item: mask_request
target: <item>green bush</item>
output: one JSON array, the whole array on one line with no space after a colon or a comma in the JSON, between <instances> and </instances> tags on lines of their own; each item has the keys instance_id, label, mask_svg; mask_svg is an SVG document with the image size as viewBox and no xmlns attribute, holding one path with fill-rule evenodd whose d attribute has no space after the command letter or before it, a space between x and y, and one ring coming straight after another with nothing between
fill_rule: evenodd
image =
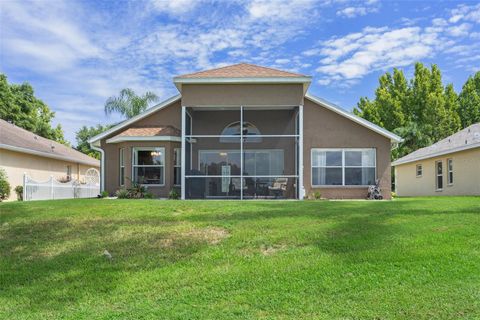
<instances>
[{"instance_id":1,"label":"green bush","mask_svg":"<svg viewBox=\"0 0 480 320\"><path fill-rule=\"evenodd\" d=\"M151 192L147 192L144 194L144 198L147 199L153 199L154 197L154 196Z\"/></svg>"},{"instance_id":2,"label":"green bush","mask_svg":"<svg viewBox=\"0 0 480 320\"><path fill-rule=\"evenodd\" d=\"M16 192L18 202L19 201L23 201L23 186L19 185L15 187L14 191Z\"/></svg>"},{"instance_id":3,"label":"green bush","mask_svg":"<svg viewBox=\"0 0 480 320\"><path fill-rule=\"evenodd\" d=\"M118 190L115 192L116 197L119 199L128 199L129 197L129 191L127 189L123 188Z\"/></svg>"},{"instance_id":4,"label":"green bush","mask_svg":"<svg viewBox=\"0 0 480 320\"><path fill-rule=\"evenodd\" d=\"M315 191L314 194L314 199L319 200L321 199L321 193L319 191Z\"/></svg>"},{"instance_id":5,"label":"green bush","mask_svg":"<svg viewBox=\"0 0 480 320\"><path fill-rule=\"evenodd\" d=\"M180 199L180 195L177 189L176 188L172 188L169 193L168 198L173 200L177 200Z\"/></svg>"},{"instance_id":6,"label":"green bush","mask_svg":"<svg viewBox=\"0 0 480 320\"><path fill-rule=\"evenodd\" d=\"M6 199L10 196L10 185L7 179L7 175L5 171L5 170L0 168L0 202Z\"/></svg>"},{"instance_id":7,"label":"green bush","mask_svg":"<svg viewBox=\"0 0 480 320\"><path fill-rule=\"evenodd\" d=\"M100 195L101 198L105 198L109 197L109 193L106 191L102 191Z\"/></svg>"}]
</instances>

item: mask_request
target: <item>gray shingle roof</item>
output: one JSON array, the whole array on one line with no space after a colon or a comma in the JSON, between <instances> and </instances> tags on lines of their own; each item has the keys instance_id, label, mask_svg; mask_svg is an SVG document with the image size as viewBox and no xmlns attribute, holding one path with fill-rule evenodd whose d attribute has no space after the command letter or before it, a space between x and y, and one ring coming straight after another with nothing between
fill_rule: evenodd
<instances>
[{"instance_id":1,"label":"gray shingle roof","mask_svg":"<svg viewBox=\"0 0 480 320\"><path fill-rule=\"evenodd\" d=\"M0 120L0 149L6 149L26 153L69 161L76 163L80 163L98 167L100 163L98 160L82 153L72 148L51 140L39 136L35 134L1 119Z\"/></svg>"},{"instance_id":2,"label":"gray shingle roof","mask_svg":"<svg viewBox=\"0 0 480 320\"><path fill-rule=\"evenodd\" d=\"M460 151L480 147L480 123L478 123L470 126L432 145L415 151L393 162L392 165L398 165L438 156Z\"/></svg>"}]
</instances>

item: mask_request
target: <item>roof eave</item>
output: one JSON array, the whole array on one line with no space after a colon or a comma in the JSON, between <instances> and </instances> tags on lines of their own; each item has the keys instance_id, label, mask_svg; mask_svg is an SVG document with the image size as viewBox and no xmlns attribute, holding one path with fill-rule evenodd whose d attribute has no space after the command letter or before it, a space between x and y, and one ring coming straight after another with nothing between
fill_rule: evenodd
<instances>
[{"instance_id":1,"label":"roof eave","mask_svg":"<svg viewBox=\"0 0 480 320\"><path fill-rule=\"evenodd\" d=\"M477 143L471 144L454 148L449 149L437 152L435 152L422 156L417 157L412 159L402 160L404 158L401 158L391 163L392 166L396 166L410 163L428 159L453 153L467 150L476 148L480 148L480 142Z\"/></svg>"},{"instance_id":2,"label":"roof eave","mask_svg":"<svg viewBox=\"0 0 480 320\"><path fill-rule=\"evenodd\" d=\"M45 152L29 149L10 145L4 144L0 144L0 149L3 149L21 153L29 154L44 157L60 160L76 163L95 166L100 166L100 161L93 158L90 160L83 160L61 155L56 154L52 154Z\"/></svg>"},{"instance_id":3,"label":"roof eave","mask_svg":"<svg viewBox=\"0 0 480 320\"><path fill-rule=\"evenodd\" d=\"M183 84L304 84L304 92L305 94L313 78L309 76L300 76L298 77L207 77L191 78L175 77L173 81L178 90L181 92Z\"/></svg>"}]
</instances>

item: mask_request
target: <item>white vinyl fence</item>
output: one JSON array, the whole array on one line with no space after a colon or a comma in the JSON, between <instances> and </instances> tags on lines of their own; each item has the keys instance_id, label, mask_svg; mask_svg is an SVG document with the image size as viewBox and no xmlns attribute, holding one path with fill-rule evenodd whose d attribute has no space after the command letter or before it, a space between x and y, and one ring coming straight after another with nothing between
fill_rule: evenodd
<instances>
[{"instance_id":1,"label":"white vinyl fence","mask_svg":"<svg viewBox=\"0 0 480 320\"><path fill-rule=\"evenodd\" d=\"M60 182L53 177L46 181L40 182L34 180L26 174L24 176L24 188L23 201L38 200L67 199L80 198L93 198L100 194L100 184L95 181L89 181L86 183L82 183L78 181Z\"/></svg>"}]
</instances>

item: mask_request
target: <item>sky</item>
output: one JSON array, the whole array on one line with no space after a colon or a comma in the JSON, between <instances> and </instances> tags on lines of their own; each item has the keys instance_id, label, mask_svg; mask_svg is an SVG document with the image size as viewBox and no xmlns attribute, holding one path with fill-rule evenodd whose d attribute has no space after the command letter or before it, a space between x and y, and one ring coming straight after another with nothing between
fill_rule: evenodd
<instances>
[{"instance_id":1,"label":"sky","mask_svg":"<svg viewBox=\"0 0 480 320\"><path fill-rule=\"evenodd\" d=\"M444 84L453 83L458 93L467 77L480 70L480 1L461 2L447 1L368 1L330 0L322 1L300 0L254 0L222 1L186 0L88 1L60 0L26 1L0 0L0 72L6 74L11 83L29 82L34 88L36 96L43 100L55 113L54 124L61 123L67 139L75 145L75 133L81 126L112 123L122 120L118 115L105 116L104 104L108 97L115 95L123 88L132 88L139 94L149 91L156 93L162 100L179 93L172 82L172 76L243 62L251 63L309 75L313 77L309 92L351 110L362 96L373 97L379 75L396 67L403 69L408 77L412 76L414 63L420 61L428 65L435 63L442 69Z\"/></svg>"}]
</instances>

